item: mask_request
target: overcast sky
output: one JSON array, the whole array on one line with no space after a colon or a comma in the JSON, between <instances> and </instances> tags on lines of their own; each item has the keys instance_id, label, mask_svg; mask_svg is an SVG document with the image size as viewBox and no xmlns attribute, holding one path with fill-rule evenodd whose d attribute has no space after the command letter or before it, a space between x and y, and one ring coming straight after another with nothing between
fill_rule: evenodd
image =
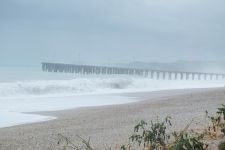
<instances>
[{"instance_id":1,"label":"overcast sky","mask_svg":"<svg viewBox=\"0 0 225 150\"><path fill-rule=\"evenodd\" d=\"M225 0L0 0L0 65L17 65L32 64L36 65L43 61L72 63L70 62L82 62L97 63L143 61L150 62L154 61L161 62L169 62L179 60L225 60Z\"/></svg>"}]
</instances>

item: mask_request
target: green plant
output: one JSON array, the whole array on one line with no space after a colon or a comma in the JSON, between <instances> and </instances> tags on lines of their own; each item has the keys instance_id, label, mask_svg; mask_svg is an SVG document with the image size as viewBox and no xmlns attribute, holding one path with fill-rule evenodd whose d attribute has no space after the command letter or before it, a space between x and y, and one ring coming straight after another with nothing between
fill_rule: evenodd
<instances>
[{"instance_id":1,"label":"green plant","mask_svg":"<svg viewBox=\"0 0 225 150\"><path fill-rule=\"evenodd\" d=\"M168 126L172 126L171 121L171 117L167 116L163 122L159 122L158 118L156 122L151 121L150 124L142 120L134 127L134 134L128 138L131 143L129 141L128 147L124 145L119 148L122 150L130 150L132 146L132 143L137 143L139 148L143 149L154 150L206 150L204 148L203 137L205 141L206 136L211 135L209 138L210 139L214 138L217 139L220 131L225 133L225 123L222 123L222 117L225 121L225 105L222 105L222 107L218 109L216 116L209 116L206 110L206 118L210 119L212 125L208 125L208 132L197 132L193 130L188 132L188 128L189 128L193 121L193 120L180 132L174 132L170 134L166 132ZM81 146L80 147L76 145L72 142L66 137L61 134L58 134L59 137L58 144L63 146L63 150L71 149L76 150L93 150L90 144L90 138L86 140L77 135ZM225 142L219 145L219 150L225 150ZM205 142L205 146L207 145Z\"/></svg>"},{"instance_id":2,"label":"green plant","mask_svg":"<svg viewBox=\"0 0 225 150\"><path fill-rule=\"evenodd\" d=\"M223 118L225 121L225 105L223 104L222 103L222 107L218 108L217 114L222 115L223 113Z\"/></svg>"},{"instance_id":3,"label":"green plant","mask_svg":"<svg viewBox=\"0 0 225 150\"><path fill-rule=\"evenodd\" d=\"M145 149L145 147L153 150L164 149L166 148L168 140L170 137L171 136L166 133L166 129L168 125L171 126L171 122L170 121L171 117L166 117L165 121L161 122L158 121L155 123L151 121L150 127L144 120L143 122L143 120L134 127L134 133L129 139L133 142L137 142L140 147L142 145Z\"/></svg>"},{"instance_id":4,"label":"green plant","mask_svg":"<svg viewBox=\"0 0 225 150\"><path fill-rule=\"evenodd\" d=\"M205 135L200 135L196 133L191 133L187 131L191 124L192 124L193 120L180 132L178 134L177 132L173 132L172 135L174 136L175 140L171 145L170 150L204 150L204 149L203 145L204 146L203 142L201 142L204 136Z\"/></svg>"},{"instance_id":5,"label":"green plant","mask_svg":"<svg viewBox=\"0 0 225 150\"><path fill-rule=\"evenodd\" d=\"M127 150L126 146L124 144L122 147L121 145L121 150Z\"/></svg>"},{"instance_id":6,"label":"green plant","mask_svg":"<svg viewBox=\"0 0 225 150\"><path fill-rule=\"evenodd\" d=\"M198 136L194 136L187 133L180 133L179 135L176 133L172 134L176 137L175 140L175 141L171 147L170 150L204 150L204 149L203 145L204 146L203 142L201 142L201 141L203 137L202 135Z\"/></svg>"},{"instance_id":7,"label":"green plant","mask_svg":"<svg viewBox=\"0 0 225 150\"><path fill-rule=\"evenodd\" d=\"M81 137L77 135L77 137L80 141L82 145L81 147L80 145L80 147L76 145L72 142L71 141L69 138L61 134L58 134L59 139L57 143L58 145L62 145L63 150L71 149L76 150L93 150L93 149L90 144L90 138L89 136L88 140L86 140Z\"/></svg>"},{"instance_id":8,"label":"green plant","mask_svg":"<svg viewBox=\"0 0 225 150\"><path fill-rule=\"evenodd\" d=\"M210 133L211 137L217 138L221 136L223 134L224 136L225 132L225 123L221 121L224 120L225 120L225 105L222 104L222 107L216 109L218 109L218 110L216 115L214 116L209 116L207 110L206 112L206 116L209 120L210 118L211 124L212 125L208 125L208 133Z\"/></svg>"},{"instance_id":9,"label":"green plant","mask_svg":"<svg viewBox=\"0 0 225 150\"><path fill-rule=\"evenodd\" d=\"M220 149L218 150L225 150L225 142L224 142L220 144L218 148Z\"/></svg>"},{"instance_id":10,"label":"green plant","mask_svg":"<svg viewBox=\"0 0 225 150\"><path fill-rule=\"evenodd\" d=\"M217 114L221 115L220 116L220 118L224 118L222 119L225 120L225 105L223 104L222 103L222 107L218 108ZM219 126L221 128L221 132L225 135L225 123L220 123ZM222 116L222 115L223 115L224 116Z\"/></svg>"}]
</instances>

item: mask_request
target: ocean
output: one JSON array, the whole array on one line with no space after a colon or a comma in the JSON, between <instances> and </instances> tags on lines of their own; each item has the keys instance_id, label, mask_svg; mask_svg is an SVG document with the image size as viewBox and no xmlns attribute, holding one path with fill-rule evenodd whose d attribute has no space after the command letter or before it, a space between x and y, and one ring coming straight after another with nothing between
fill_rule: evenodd
<instances>
[{"instance_id":1,"label":"ocean","mask_svg":"<svg viewBox=\"0 0 225 150\"><path fill-rule=\"evenodd\" d=\"M39 69L31 68L0 68L0 127L7 127L27 123L43 121L54 119L56 117L32 114L28 112L52 111L70 109L81 107L94 106L108 105L128 103L137 101L139 100L132 97L126 97L120 93L145 92L173 89L198 88L221 87L225 86L225 80L194 80L161 80L151 79L147 77L134 76L116 75L109 76L103 75L81 75L65 73L51 73L43 72Z\"/></svg>"}]
</instances>

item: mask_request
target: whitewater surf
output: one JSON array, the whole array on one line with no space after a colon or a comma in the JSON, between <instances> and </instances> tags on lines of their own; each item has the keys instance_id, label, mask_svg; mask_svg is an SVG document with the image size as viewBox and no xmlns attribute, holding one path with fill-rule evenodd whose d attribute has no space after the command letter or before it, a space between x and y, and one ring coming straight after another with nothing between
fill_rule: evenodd
<instances>
[{"instance_id":1,"label":"whitewater surf","mask_svg":"<svg viewBox=\"0 0 225 150\"><path fill-rule=\"evenodd\" d=\"M44 116L32 114L24 114L29 112L52 111L70 109L81 107L120 104L128 103L138 101L135 98L122 95L119 93L145 92L173 89L200 88L223 87L225 83L224 80L212 81L208 80L204 81L195 80L191 81L181 80L153 80L147 77L129 76L82 76L71 74L55 74L22 70L12 72L6 71L4 77L4 72L1 72L3 76L0 82L0 117L5 119L0 120L0 127L4 127L27 123L50 120L56 118L51 116Z\"/></svg>"}]
</instances>

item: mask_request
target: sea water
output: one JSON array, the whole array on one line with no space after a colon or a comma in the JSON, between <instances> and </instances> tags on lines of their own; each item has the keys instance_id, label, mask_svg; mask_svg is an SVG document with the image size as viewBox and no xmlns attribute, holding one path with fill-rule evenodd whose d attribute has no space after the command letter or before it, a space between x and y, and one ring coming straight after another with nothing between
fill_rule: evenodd
<instances>
[{"instance_id":1,"label":"sea water","mask_svg":"<svg viewBox=\"0 0 225 150\"><path fill-rule=\"evenodd\" d=\"M212 80L214 81L206 80L207 81L201 80L161 80L151 79L148 77L132 76L116 75L112 76L96 75L81 75L65 73L52 73L42 72L41 70L33 68L0 68L0 127L5 127L27 123L50 120L56 118L51 116L45 116L33 114L29 114L29 112L52 111L69 109L81 107L120 104L137 101L137 99L123 96L118 93L153 91L173 89L196 88L223 87L225 84L225 80Z\"/></svg>"}]
</instances>

